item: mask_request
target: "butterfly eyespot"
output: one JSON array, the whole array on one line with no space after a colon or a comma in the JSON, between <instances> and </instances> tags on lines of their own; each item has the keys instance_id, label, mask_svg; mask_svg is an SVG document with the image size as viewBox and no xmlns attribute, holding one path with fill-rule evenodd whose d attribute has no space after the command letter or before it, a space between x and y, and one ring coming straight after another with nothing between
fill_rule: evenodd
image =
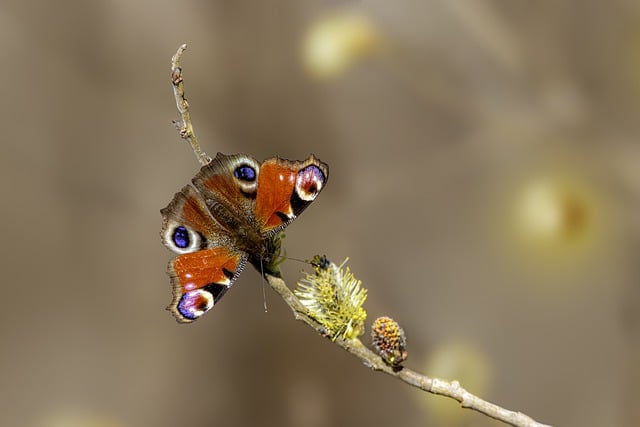
<instances>
[{"instance_id":1,"label":"butterfly eyespot","mask_svg":"<svg viewBox=\"0 0 640 427\"><path fill-rule=\"evenodd\" d=\"M201 249L202 243L202 238L199 233L189 227L169 221L165 227L165 231L163 233L163 240L166 246L171 250L176 253L182 254L187 253L194 252Z\"/></svg>"},{"instance_id":2,"label":"butterfly eyespot","mask_svg":"<svg viewBox=\"0 0 640 427\"><path fill-rule=\"evenodd\" d=\"M299 198L304 201L313 201L317 195L321 190L326 180L325 176L321 169L314 165L310 165L299 171L296 181L296 192Z\"/></svg>"},{"instance_id":3,"label":"butterfly eyespot","mask_svg":"<svg viewBox=\"0 0 640 427\"><path fill-rule=\"evenodd\" d=\"M234 169L233 174L236 179L241 191L246 195L251 197L255 194L257 190L258 166L248 165L250 164L243 163L238 166Z\"/></svg>"},{"instance_id":4,"label":"butterfly eyespot","mask_svg":"<svg viewBox=\"0 0 640 427\"><path fill-rule=\"evenodd\" d=\"M188 230L183 226L179 226L175 228L172 238L173 242L176 247L183 249L187 248L190 244L190 240Z\"/></svg>"},{"instance_id":5,"label":"butterfly eyespot","mask_svg":"<svg viewBox=\"0 0 640 427\"><path fill-rule=\"evenodd\" d=\"M251 182L255 181L257 176L256 172L254 168L248 165L241 165L234 170L234 176L239 180L244 181Z\"/></svg>"},{"instance_id":6,"label":"butterfly eyespot","mask_svg":"<svg viewBox=\"0 0 640 427\"><path fill-rule=\"evenodd\" d=\"M197 289L185 293L181 298L177 306L179 313L186 318L190 320L194 320L200 317L212 308L214 304L214 296L208 291L201 289Z\"/></svg>"}]
</instances>

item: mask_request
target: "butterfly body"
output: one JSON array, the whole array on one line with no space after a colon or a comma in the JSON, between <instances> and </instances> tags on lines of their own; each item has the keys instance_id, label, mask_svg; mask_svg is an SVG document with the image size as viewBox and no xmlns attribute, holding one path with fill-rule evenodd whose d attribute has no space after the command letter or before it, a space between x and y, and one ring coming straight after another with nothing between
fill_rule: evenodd
<instances>
[{"instance_id":1,"label":"butterfly body","mask_svg":"<svg viewBox=\"0 0 640 427\"><path fill-rule=\"evenodd\" d=\"M192 180L192 184L184 187L161 212L163 219L161 235L164 245L178 255L167 265L173 288L173 300L168 308L179 322L187 323L196 320L212 308L235 281L247 262L258 265L270 256L269 240L298 216L317 196L327 181L329 166L312 156L303 161L293 161L277 158L270 158L261 163L249 156L241 154L227 155L219 153L210 163L204 166Z\"/></svg>"}]
</instances>

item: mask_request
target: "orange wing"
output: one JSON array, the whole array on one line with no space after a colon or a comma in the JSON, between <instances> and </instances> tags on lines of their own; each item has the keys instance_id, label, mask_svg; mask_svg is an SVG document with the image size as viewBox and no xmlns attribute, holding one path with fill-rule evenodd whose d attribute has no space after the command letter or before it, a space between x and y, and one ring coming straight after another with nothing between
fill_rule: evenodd
<instances>
[{"instance_id":1,"label":"orange wing","mask_svg":"<svg viewBox=\"0 0 640 427\"><path fill-rule=\"evenodd\" d=\"M328 175L328 166L311 155L306 161L291 161L278 158L266 159L261 166L256 197L255 212L255 218L260 223L263 233L267 235L279 231L298 216L317 196L326 183Z\"/></svg>"},{"instance_id":2,"label":"orange wing","mask_svg":"<svg viewBox=\"0 0 640 427\"><path fill-rule=\"evenodd\" d=\"M169 262L168 269L173 287L173 301L168 308L180 323L188 323L196 320L207 312L211 310L232 284L244 267L247 256L241 252L225 247L215 247L181 255Z\"/></svg>"}]
</instances>

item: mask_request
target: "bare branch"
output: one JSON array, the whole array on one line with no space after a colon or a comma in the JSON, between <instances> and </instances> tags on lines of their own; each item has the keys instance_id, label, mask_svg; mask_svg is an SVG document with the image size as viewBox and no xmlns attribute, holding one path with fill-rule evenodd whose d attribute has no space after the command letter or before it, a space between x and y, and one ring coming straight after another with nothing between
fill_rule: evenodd
<instances>
[{"instance_id":1,"label":"bare branch","mask_svg":"<svg viewBox=\"0 0 640 427\"><path fill-rule=\"evenodd\" d=\"M406 368L398 370L388 365L375 353L369 349L358 339L345 339L338 337L334 342L341 347L361 360L365 366L377 371L393 376L406 383L427 392L448 397L458 401L462 407L474 410L495 419L514 426L529 427L549 427L534 420L525 414L508 410L480 398L467 391L456 381L449 382L435 378L431 378ZM266 279L270 285L283 299L291 309L296 319L305 323L322 335L326 335L325 328L311 317L302 303L286 285L283 280L274 276L266 275Z\"/></svg>"},{"instance_id":2,"label":"bare branch","mask_svg":"<svg viewBox=\"0 0 640 427\"><path fill-rule=\"evenodd\" d=\"M182 55L188 46L185 43L178 48L176 54L172 57L171 70L171 80L175 97L177 108L181 115L181 120L173 122L179 132L181 138L185 140L190 144L193 151L201 165L206 165L212 160L206 153L201 150L191 123L189 105L185 96L182 69L180 63Z\"/></svg>"}]
</instances>

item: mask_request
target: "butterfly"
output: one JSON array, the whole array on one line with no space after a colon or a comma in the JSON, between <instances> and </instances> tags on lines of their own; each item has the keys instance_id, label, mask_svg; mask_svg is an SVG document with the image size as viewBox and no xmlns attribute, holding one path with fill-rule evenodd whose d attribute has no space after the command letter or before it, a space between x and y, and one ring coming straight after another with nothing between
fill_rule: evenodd
<instances>
[{"instance_id":1,"label":"butterfly","mask_svg":"<svg viewBox=\"0 0 640 427\"><path fill-rule=\"evenodd\" d=\"M270 240L295 219L317 196L326 184L328 177L328 166L312 155L304 161L292 161L275 157L267 159L261 163L245 154L225 155L219 152L216 157L196 174L191 183L175 194L168 206L161 210L163 221L161 236L163 244L177 256L168 263L168 272L173 288L173 300L167 308L180 323L189 323L198 319L213 308L235 281L248 261L259 269L265 259L271 256Z\"/></svg>"}]
</instances>

